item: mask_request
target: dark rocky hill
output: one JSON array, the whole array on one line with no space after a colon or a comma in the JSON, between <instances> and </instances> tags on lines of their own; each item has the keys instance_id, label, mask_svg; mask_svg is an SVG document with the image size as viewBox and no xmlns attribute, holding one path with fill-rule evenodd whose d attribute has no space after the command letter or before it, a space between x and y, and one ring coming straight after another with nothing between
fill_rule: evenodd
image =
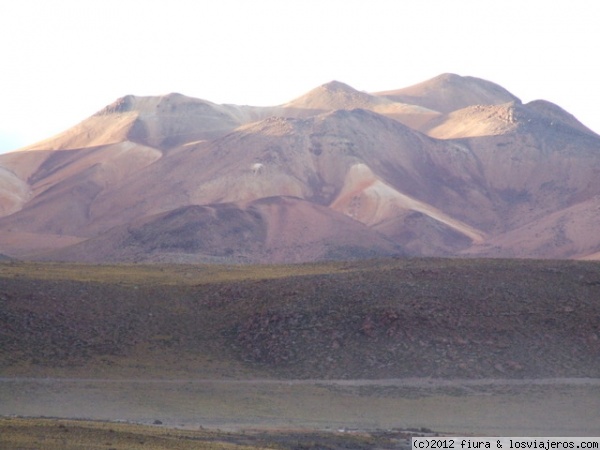
<instances>
[{"instance_id":1,"label":"dark rocky hill","mask_svg":"<svg viewBox=\"0 0 600 450\"><path fill-rule=\"evenodd\" d=\"M304 378L382 378L407 377L466 378L600 377L600 272L598 263L512 260L371 260L363 262L292 266L138 266L35 265L19 263L0 266L0 374L56 375L64 372L72 376L138 376L149 378L171 375L197 377L226 376Z\"/></svg>"}]
</instances>

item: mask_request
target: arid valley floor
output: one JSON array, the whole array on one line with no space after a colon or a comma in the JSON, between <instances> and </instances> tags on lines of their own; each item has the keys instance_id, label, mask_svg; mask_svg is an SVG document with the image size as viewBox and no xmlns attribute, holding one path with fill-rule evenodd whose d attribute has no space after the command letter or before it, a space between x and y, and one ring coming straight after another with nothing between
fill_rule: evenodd
<instances>
[{"instance_id":1,"label":"arid valley floor","mask_svg":"<svg viewBox=\"0 0 600 450\"><path fill-rule=\"evenodd\" d=\"M600 434L600 269L598 262L514 260L382 259L364 261L270 266L160 265L100 265L6 262L0 265L0 411L1 448L138 448L140 439L148 444L142 448L237 448L241 446L279 448L393 448L405 446L409 430L468 435L591 436ZM69 422L65 419L83 419L101 422Z\"/></svg>"}]
</instances>

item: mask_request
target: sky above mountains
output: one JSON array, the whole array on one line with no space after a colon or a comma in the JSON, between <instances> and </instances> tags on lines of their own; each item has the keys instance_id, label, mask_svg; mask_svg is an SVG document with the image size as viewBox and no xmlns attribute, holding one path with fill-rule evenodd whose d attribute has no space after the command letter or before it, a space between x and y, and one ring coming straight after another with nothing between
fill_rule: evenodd
<instances>
[{"instance_id":1,"label":"sky above mountains","mask_svg":"<svg viewBox=\"0 0 600 450\"><path fill-rule=\"evenodd\" d=\"M596 62L597 44L600 40L595 2L582 0L483 2L479 0L427 0L416 2L388 0L314 0L292 1L270 0L222 0L218 2L138 0L115 1L27 0L0 4L0 53L3 68L0 73L0 153L24 146L62 131L126 94L155 95L177 92L219 103L274 105L284 103L329 80L341 80L357 89L371 92L405 87L447 72L479 77L498 83L526 102L540 97L560 105L596 132L600 132L600 122L596 110L600 94L600 67Z\"/></svg>"}]
</instances>

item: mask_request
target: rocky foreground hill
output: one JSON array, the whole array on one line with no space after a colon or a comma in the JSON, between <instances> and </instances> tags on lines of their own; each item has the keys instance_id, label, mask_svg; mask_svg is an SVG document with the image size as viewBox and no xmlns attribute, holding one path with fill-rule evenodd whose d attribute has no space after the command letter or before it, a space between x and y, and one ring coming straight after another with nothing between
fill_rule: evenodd
<instances>
[{"instance_id":1,"label":"rocky foreground hill","mask_svg":"<svg viewBox=\"0 0 600 450\"><path fill-rule=\"evenodd\" d=\"M6 263L0 265L0 373L4 375L88 377L195 378L391 378L400 377L471 378L600 377L600 271L597 262L505 260L429 260L401 259L298 266L100 266Z\"/></svg>"},{"instance_id":2,"label":"rocky foreground hill","mask_svg":"<svg viewBox=\"0 0 600 450\"><path fill-rule=\"evenodd\" d=\"M600 137L558 106L543 100L526 103L494 82L447 73L414 86L389 92L365 93L337 81L325 84L288 103L271 107L220 105L178 94L153 97L125 96L74 127L54 137L0 157L0 253L16 258L97 262L183 262L272 263L364 258L379 256L474 256L599 259L600 237L596 230L600 215Z\"/></svg>"}]
</instances>

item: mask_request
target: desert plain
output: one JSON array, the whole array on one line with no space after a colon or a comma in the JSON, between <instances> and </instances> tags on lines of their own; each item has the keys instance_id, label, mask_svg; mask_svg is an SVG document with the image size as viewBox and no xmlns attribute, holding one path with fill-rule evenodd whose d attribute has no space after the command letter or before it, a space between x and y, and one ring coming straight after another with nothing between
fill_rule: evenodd
<instances>
[{"instance_id":1,"label":"desert plain","mask_svg":"<svg viewBox=\"0 0 600 450\"><path fill-rule=\"evenodd\" d=\"M191 443L222 439L228 445L297 447L298 442L322 442L328 448L401 448L411 434L526 436L594 436L600 432L600 369L598 331L600 274L597 262L571 261L418 259L393 258L364 261L265 266L172 265L102 265L6 262L0 266L2 312L0 401L1 428L13 430L1 436L38 436L32 446L6 448L45 448L42 440L65 439L67 431L110 426L132 426L122 433L183 433ZM125 442L112 448L131 448Z\"/></svg>"}]
</instances>

